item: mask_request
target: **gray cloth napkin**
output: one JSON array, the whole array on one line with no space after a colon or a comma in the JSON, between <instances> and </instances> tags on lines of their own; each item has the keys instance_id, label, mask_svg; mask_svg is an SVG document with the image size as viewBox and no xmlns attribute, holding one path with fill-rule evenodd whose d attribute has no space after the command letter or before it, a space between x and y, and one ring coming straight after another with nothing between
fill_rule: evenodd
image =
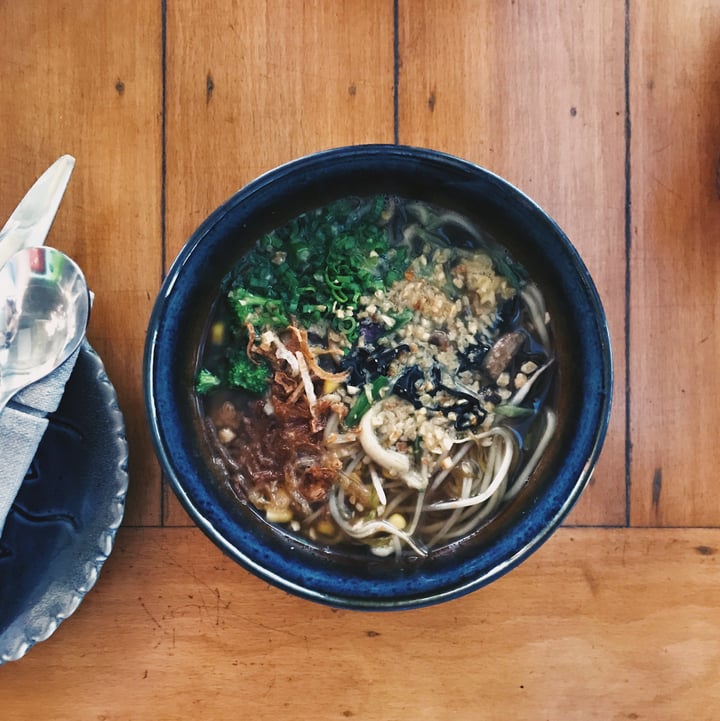
<instances>
[{"instance_id":1,"label":"gray cloth napkin","mask_svg":"<svg viewBox=\"0 0 720 721\"><path fill-rule=\"evenodd\" d=\"M60 403L66 383L71 374L78 356L79 349L61 366L48 376L18 393L0 414L0 537L3 530L7 516L35 455L48 424L47 414L54 412Z\"/></svg>"}]
</instances>

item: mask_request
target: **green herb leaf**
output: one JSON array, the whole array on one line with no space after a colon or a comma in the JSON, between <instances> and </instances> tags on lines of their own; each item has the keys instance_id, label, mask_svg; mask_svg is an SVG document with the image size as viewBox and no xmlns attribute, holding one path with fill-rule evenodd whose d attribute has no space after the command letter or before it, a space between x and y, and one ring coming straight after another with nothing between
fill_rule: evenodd
<instances>
[{"instance_id":1,"label":"green herb leaf","mask_svg":"<svg viewBox=\"0 0 720 721\"><path fill-rule=\"evenodd\" d=\"M373 382L370 388L370 397L369 399L365 387L357 398L350 411L344 421L344 425L349 428L356 426L360 421L363 416L370 408L374 402L378 401L381 397L382 391L389 383L389 379L384 376L378 376Z\"/></svg>"},{"instance_id":2,"label":"green herb leaf","mask_svg":"<svg viewBox=\"0 0 720 721\"><path fill-rule=\"evenodd\" d=\"M534 411L525 407L507 404L500 404L494 408L494 413L509 418L518 418L527 417L533 414Z\"/></svg>"},{"instance_id":3,"label":"green herb leaf","mask_svg":"<svg viewBox=\"0 0 720 721\"><path fill-rule=\"evenodd\" d=\"M382 195L365 199L342 199L323 208L305 213L262 238L225 280L230 306L239 325L239 343L247 338L244 327L251 323L259 333L266 327L285 327L294 319L301 325L309 327L322 321L328 322L345 335L352 344L358 336L357 323L345 320L358 309L361 297L386 287L402 276L407 267L407 249L392 249L388 228L377 225L387 203ZM337 320L337 310L345 310L348 315Z\"/></svg>"},{"instance_id":4,"label":"green herb leaf","mask_svg":"<svg viewBox=\"0 0 720 721\"><path fill-rule=\"evenodd\" d=\"M218 376L206 369L201 369L196 380L195 389L197 393L203 395L208 393L221 385L222 381Z\"/></svg>"},{"instance_id":5,"label":"green herb leaf","mask_svg":"<svg viewBox=\"0 0 720 721\"><path fill-rule=\"evenodd\" d=\"M230 363L227 376L228 384L231 387L243 389L255 394L262 394L267 388L270 371L268 364L264 361L257 364L250 359L245 351L239 351L230 357Z\"/></svg>"}]
</instances>

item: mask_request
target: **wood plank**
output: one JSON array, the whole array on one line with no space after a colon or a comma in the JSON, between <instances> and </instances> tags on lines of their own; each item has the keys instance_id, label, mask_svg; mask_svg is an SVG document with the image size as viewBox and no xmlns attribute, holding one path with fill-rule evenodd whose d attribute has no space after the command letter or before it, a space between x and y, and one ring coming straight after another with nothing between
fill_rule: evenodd
<instances>
[{"instance_id":1,"label":"wood plank","mask_svg":"<svg viewBox=\"0 0 720 721\"><path fill-rule=\"evenodd\" d=\"M207 11L207 3L198 1L167 5L167 255L170 262L193 230L213 209L244 184L266 170L304 154L335 146L371 142L393 142L393 14L391 2L375 0L315 4L258 0L238 4L225 0L215 3L212 13ZM166 524L187 524L189 520L172 495L168 495L165 516Z\"/></svg>"},{"instance_id":2,"label":"wood plank","mask_svg":"<svg viewBox=\"0 0 720 721\"><path fill-rule=\"evenodd\" d=\"M131 450L131 484L126 517L129 523L158 523L160 519L160 477L147 434L142 402L141 367L146 324L159 283L161 270L160 207L161 16L159 3L140 3L124 0L112 3L62 4L44 1L0 4L0 25L6 32L0 51L0 93L4 99L0 106L0 216L6 218L37 176L63 152L76 156L77 165L48 242L73 255L85 271L96 298L88 337L103 359L124 411Z\"/></svg>"},{"instance_id":3,"label":"wood plank","mask_svg":"<svg viewBox=\"0 0 720 721\"><path fill-rule=\"evenodd\" d=\"M631 2L632 199L633 203L631 338L632 523L644 525L720 525L720 507L717 502L717 469L720 465L718 427L720 420L720 377L717 372L720 343L718 330L720 301L720 246L717 241L720 225L720 155L718 150L720 21L720 4L707 0L683 5Z\"/></svg>"},{"instance_id":4,"label":"wood plank","mask_svg":"<svg viewBox=\"0 0 720 721\"><path fill-rule=\"evenodd\" d=\"M124 529L96 587L50 639L33 648L23 660L0 668L4 718L89 721L143 717L164 719L225 718L240 712L244 718L361 718L367 721L450 718L463 719L651 719L655 721L716 718L720 705L720 586L717 582L720 530L569 529L564 527L527 562L486 588L448 604L410 612L378 614L335 610L289 596L240 570L195 529Z\"/></svg>"},{"instance_id":5,"label":"wood plank","mask_svg":"<svg viewBox=\"0 0 720 721\"><path fill-rule=\"evenodd\" d=\"M621 2L491 3L458 0L441 4L429 0L400 3L399 140L403 143L432 147L472 160L507 178L530 195L556 219L573 241L591 271L605 305L613 346L616 378L613 417L604 450L593 481L570 518L575 523L616 524L625 522L624 318L625 306L624 188L624 85L623 81L624 13Z\"/></svg>"}]
</instances>

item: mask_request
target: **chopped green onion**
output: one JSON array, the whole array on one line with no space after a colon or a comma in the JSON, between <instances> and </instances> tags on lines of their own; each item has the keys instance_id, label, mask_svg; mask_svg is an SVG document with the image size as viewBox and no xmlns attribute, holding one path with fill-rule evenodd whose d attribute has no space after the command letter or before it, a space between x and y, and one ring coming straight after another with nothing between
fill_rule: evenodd
<instances>
[{"instance_id":1,"label":"chopped green onion","mask_svg":"<svg viewBox=\"0 0 720 721\"><path fill-rule=\"evenodd\" d=\"M389 379L384 376L378 376L373 382L369 389L369 393L363 392L359 395L344 421L345 427L353 427L357 425L361 419L370 408L372 404L380 399L382 390L389 384Z\"/></svg>"}]
</instances>

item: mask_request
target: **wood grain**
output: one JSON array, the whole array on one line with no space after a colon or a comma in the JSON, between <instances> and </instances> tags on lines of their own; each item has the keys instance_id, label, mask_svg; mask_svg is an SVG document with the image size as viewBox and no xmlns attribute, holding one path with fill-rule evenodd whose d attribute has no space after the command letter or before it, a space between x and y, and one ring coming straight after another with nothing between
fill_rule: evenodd
<instances>
[{"instance_id":1,"label":"wood grain","mask_svg":"<svg viewBox=\"0 0 720 721\"><path fill-rule=\"evenodd\" d=\"M720 134L720 5L712 0L679 3L626 1L476 2L469 0L341 0L325 3L277 0L0 2L0 130L0 218L5 219L38 174L63 152L79 161L51 234L52 244L73 254L86 270L97 297L89 337L105 361L125 412L131 457L131 487L125 525L96 585L70 619L18 662L0 666L1 717L10 721L267 718L395 720L406 719L613 721L715 721L720 715L720 533L717 497L719 381L717 376L720 251ZM339 611L292 597L241 570L194 528L160 528L190 524L183 510L164 493L142 410L141 359L148 316L163 273L193 229L237 188L267 169L305 153L347 143L392 142L397 129L400 142L435 147L467 158L505 176L543 205L569 234L593 274L607 311L616 362L615 401L610 431L593 483L565 525L527 562L487 588L444 605L411 612L378 614ZM626 504L626 451L629 465L630 506Z\"/></svg>"},{"instance_id":2,"label":"wood grain","mask_svg":"<svg viewBox=\"0 0 720 721\"><path fill-rule=\"evenodd\" d=\"M464 157L500 174L529 194L558 221L580 252L597 285L607 313L613 347L616 378L613 413L605 447L593 481L570 518L573 523L620 524L625 522L624 318L625 314L624 168L624 18L622 2L488 3L461 1L441 4L429 1L400 3L399 139L403 143L433 147Z\"/></svg>"},{"instance_id":3,"label":"wood grain","mask_svg":"<svg viewBox=\"0 0 720 721\"><path fill-rule=\"evenodd\" d=\"M126 422L131 453L130 470L132 481L125 518L132 524L152 524L160 521L160 478L145 426L141 390L141 365L146 326L152 302L159 286L161 268L160 205L161 16L157 4L126 2L66 4L48 2L0 3L0 25L7 34L0 48L0 128L0 217L7 217L38 175L63 152L76 156L76 166L48 242L71 255L80 263L96 296L88 338L101 356L117 392Z\"/></svg>"},{"instance_id":4,"label":"wood grain","mask_svg":"<svg viewBox=\"0 0 720 721\"><path fill-rule=\"evenodd\" d=\"M410 612L367 613L334 610L284 594L238 568L194 529L124 529L100 582L76 613L21 662L0 668L3 718L88 721L143 718L214 719L240 714L243 718L360 719L367 721L453 718L459 720L538 720L715 719L720 708L720 586L717 582L720 531L563 529L526 562L491 586L448 604Z\"/></svg>"},{"instance_id":5,"label":"wood grain","mask_svg":"<svg viewBox=\"0 0 720 721\"><path fill-rule=\"evenodd\" d=\"M720 6L714 2L693 2L691 8L632 2L632 191L633 207L631 323L632 522L641 525L720 525L720 506L717 502L717 469L719 465L720 384L716 366L720 351L720 283L720 246L718 242L720 223L720 75Z\"/></svg>"},{"instance_id":6,"label":"wood grain","mask_svg":"<svg viewBox=\"0 0 720 721\"><path fill-rule=\"evenodd\" d=\"M372 142L393 142L393 24L392 3L384 1L322 3L270 2L255 0L243 3L217 2L210 14L204 1L168 5L167 32L167 258L171 261L194 229L212 210L243 185L266 170L308 153L341 145ZM169 525L190 523L174 497L168 494L164 521Z\"/></svg>"}]
</instances>

